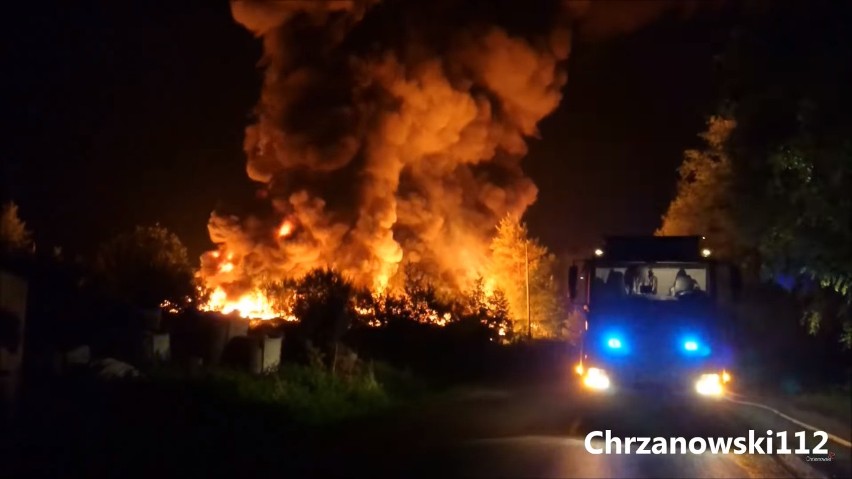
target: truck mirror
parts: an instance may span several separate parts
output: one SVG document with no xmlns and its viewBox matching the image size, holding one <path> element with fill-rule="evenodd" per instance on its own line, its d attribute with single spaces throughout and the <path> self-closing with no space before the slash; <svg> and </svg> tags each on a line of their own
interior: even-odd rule
<svg viewBox="0 0 852 479">
<path fill-rule="evenodd" d="M 577 266 L 571 266 L 569 270 L 568 287 L 569 285 L 569 297 L 573 300 L 577 297 L 578 270 Z"/>
</svg>

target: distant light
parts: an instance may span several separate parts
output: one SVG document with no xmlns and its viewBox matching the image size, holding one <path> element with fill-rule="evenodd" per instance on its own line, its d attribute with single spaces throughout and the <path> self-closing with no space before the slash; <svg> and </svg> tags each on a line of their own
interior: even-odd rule
<svg viewBox="0 0 852 479">
<path fill-rule="evenodd" d="M 707 257 L 711 256 L 712 253 L 710 249 L 709 249 L 706 248 L 701 251 L 702 256 L 706 258 Z"/>
<path fill-rule="evenodd" d="M 706 237 L 704 236 L 701 237 L 702 240 L 706 240 Z"/>
<path fill-rule="evenodd" d="M 618 349 L 622 347 L 622 345 L 621 341 L 617 338 L 610 338 L 607 343 L 608 346 L 613 349 Z"/>
<path fill-rule="evenodd" d="M 599 249 L 595 249 L 594 254 L 599 257 L 602 256 L 603 256 L 604 252 L 602 249 L 598 248 Z"/>
<path fill-rule="evenodd" d="M 582 376 L 584 373 L 584 367 L 582 363 L 578 363 L 575 368 L 575 372 L 579 375 Z"/>
<path fill-rule="evenodd" d="M 731 376 L 727 371 L 723 371 L 722 376 L 722 381 L 723 383 L 727 383 L 731 381 Z"/>
<path fill-rule="evenodd" d="M 722 395 L 724 391 L 722 382 L 719 374 L 702 374 L 696 383 L 695 386 L 696 391 L 701 395 L 706 396 L 715 396 L 717 397 Z"/>
<path fill-rule="evenodd" d="M 583 380 L 584 385 L 590 389 L 601 390 L 607 390 L 610 386 L 610 381 L 605 371 L 598 368 L 589 368 Z"/>
<path fill-rule="evenodd" d="M 688 351 L 697 351 L 698 347 L 698 343 L 695 341 L 686 341 L 684 344 L 684 349 Z"/>
</svg>

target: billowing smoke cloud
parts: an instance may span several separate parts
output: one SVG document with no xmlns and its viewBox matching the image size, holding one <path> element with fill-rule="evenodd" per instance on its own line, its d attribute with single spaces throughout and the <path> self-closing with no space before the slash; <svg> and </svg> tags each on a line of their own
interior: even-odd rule
<svg viewBox="0 0 852 479">
<path fill-rule="evenodd" d="M 403 272 L 414 268 L 437 284 L 450 289 L 465 287 L 484 269 L 493 228 L 506 213 L 520 215 L 536 200 L 537 188 L 523 173 L 520 162 L 527 150 L 526 139 L 537 136 L 537 123 L 559 105 L 567 78 L 563 62 L 570 53 L 570 18 L 586 14 L 590 6 L 558 1 L 459 0 L 358 0 L 232 1 L 233 18 L 263 41 L 264 80 L 254 123 L 247 128 L 244 145 L 249 176 L 262 185 L 273 212 L 243 219 L 214 213 L 209 224 L 211 238 L 221 248 L 202 257 L 202 274 L 209 284 L 241 291 L 269 278 L 296 277 L 316 267 L 333 266 L 363 285 L 378 288 L 399 286 Z"/>
</svg>

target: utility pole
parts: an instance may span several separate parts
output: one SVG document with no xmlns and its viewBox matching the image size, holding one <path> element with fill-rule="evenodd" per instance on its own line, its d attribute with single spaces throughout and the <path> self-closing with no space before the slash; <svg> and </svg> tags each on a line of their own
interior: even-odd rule
<svg viewBox="0 0 852 479">
<path fill-rule="evenodd" d="M 524 244 L 525 246 L 525 260 L 526 282 L 526 302 L 527 308 L 528 330 L 528 339 L 532 340 L 531 325 L 531 315 L 530 292 L 529 262 L 528 248 L 529 240 L 526 240 Z"/>
</svg>

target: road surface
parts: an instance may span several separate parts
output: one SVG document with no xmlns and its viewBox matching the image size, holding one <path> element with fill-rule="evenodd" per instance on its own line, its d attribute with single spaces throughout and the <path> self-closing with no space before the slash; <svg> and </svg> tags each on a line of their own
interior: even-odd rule
<svg viewBox="0 0 852 479">
<path fill-rule="evenodd" d="M 424 399 L 421 405 L 331 425 L 310 427 L 288 425 L 277 406 L 218 404 L 207 395 L 164 395 L 157 391 L 126 397 L 122 395 L 83 394 L 87 403 L 57 401 L 53 408 L 36 408 L 17 434 L 0 434 L 0 477 L 285 477 L 482 477 L 562 477 L 679 478 L 702 477 L 819 477 L 799 456 L 691 454 L 679 455 L 589 454 L 584 440 L 589 432 L 609 430 L 612 437 L 746 437 L 749 431 L 788 430 L 791 438 L 800 427 L 756 408 L 730 402 L 704 399 L 688 392 L 683 394 L 650 390 L 600 396 L 561 385 L 536 386 L 470 388 Z M 836 455 L 835 462 L 812 463 L 827 477 L 850 477 L 850 450 L 830 443 L 827 448 Z"/>
<path fill-rule="evenodd" d="M 592 395 L 562 387 L 527 388 L 508 390 L 482 390 L 456 394 L 445 400 L 406 414 L 380 427 L 354 430 L 342 436 L 342 441 L 324 448 L 323 458 L 307 459 L 305 474 L 326 476 L 471 477 L 493 478 L 498 477 L 621 477 L 626 478 L 697 477 L 849 477 L 848 463 L 818 464 L 819 469 L 809 469 L 804 461 L 790 456 L 717 454 L 683 455 L 589 454 L 583 441 L 589 432 L 610 430 L 613 437 L 645 436 L 650 437 L 727 437 L 748 436 L 749 428 L 765 432 L 768 427 L 782 428 L 777 422 L 767 423 L 742 406 L 722 401 L 704 399 L 691 394 L 653 391 L 624 392 L 609 396 Z M 799 429 L 792 425 L 788 428 L 791 435 Z M 842 455 L 850 453 L 828 446 Z"/>
</svg>

